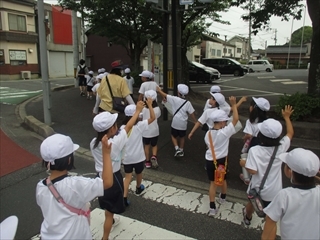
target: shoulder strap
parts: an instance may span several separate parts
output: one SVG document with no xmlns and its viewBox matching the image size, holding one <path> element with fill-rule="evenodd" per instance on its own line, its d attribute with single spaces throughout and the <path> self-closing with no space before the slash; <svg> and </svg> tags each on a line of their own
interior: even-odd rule
<svg viewBox="0 0 320 240">
<path fill-rule="evenodd" d="M 217 168 L 217 161 L 214 149 L 212 137 L 210 129 L 208 132 L 210 145 L 212 156 L 214 160 L 213 162 L 216 168 Z M 226 156 L 225 163 L 225 169 L 227 169 L 227 162 L 228 156 Z"/>
<path fill-rule="evenodd" d="M 185 101 L 176 111 L 173 116 L 174 117 L 179 111 L 188 101 L 186 99 Z"/>
<path fill-rule="evenodd" d="M 75 208 L 66 203 L 65 202 L 55 187 L 51 181 L 49 177 L 48 177 L 46 181 L 47 186 L 52 194 L 56 199 L 59 203 L 63 204 L 67 209 L 73 213 L 75 213 L 79 215 L 85 215 L 83 216 L 88 217 L 90 214 L 90 209 L 87 211 L 85 211 L 81 209 Z"/>
<path fill-rule="evenodd" d="M 278 149 L 278 146 L 276 146 L 274 150 L 269 163 L 263 178 L 259 188 L 259 194 L 261 190 L 262 190 L 265 183 L 267 177 L 271 168 L 272 164 L 274 161 L 276 153 Z"/>
<path fill-rule="evenodd" d="M 109 81 L 107 76 L 106 75 L 106 80 L 108 85 L 111 96 L 113 99 L 113 95 Z"/>
</svg>

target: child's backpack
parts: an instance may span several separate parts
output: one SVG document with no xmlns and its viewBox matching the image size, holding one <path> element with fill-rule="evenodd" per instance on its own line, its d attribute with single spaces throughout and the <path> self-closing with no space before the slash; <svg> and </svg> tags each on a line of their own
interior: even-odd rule
<svg viewBox="0 0 320 240">
<path fill-rule="evenodd" d="M 86 65 L 83 66 L 85 67 L 81 67 L 81 65 L 79 65 L 80 70 L 79 70 L 78 74 L 86 74 L 85 69 L 86 69 Z"/>
</svg>

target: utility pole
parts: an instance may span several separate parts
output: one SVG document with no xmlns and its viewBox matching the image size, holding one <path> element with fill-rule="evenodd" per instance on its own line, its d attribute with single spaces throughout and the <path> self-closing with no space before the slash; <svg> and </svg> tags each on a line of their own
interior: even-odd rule
<svg viewBox="0 0 320 240">
<path fill-rule="evenodd" d="M 277 29 L 275 29 L 275 35 L 274 40 L 276 46 L 277 44 Z"/>
<path fill-rule="evenodd" d="M 248 61 L 250 61 L 251 55 L 251 35 L 252 21 L 251 17 L 252 5 L 252 0 L 250 0 L 249 3 L 249 31 L 248 46 L 249 44 L 248 49 Z"/>
<path fill-rule="evenodd" d="M 86 39 L 85 30 L 84 19 L 84 15 L 83 4 L 81 0 L 81 26 L 82 42 L 82 60 L 83 58 L 86 62 Z"/>
<path fill-rule="evenodd" d="M 73 58 L 74 76 L 74 86 L 77 87 L 78 85 L 76 77 L 77 73 L 77 67 L 79 63 L 79 54 L 78 37 L 77 19 L 77 15 L 76 11 L 73 10 L 72 13 L 72 30 L 73 48 Z"/>
<path fill-rule="evenodd" d="M 42 80 L 43 94 L 43 102 L 44 120 L 45 124 L 46 124 L 50 126 L 51 124 L 51 115 L 50 111 L 51 107 L 50 94 L 50 86 L 48 70 L 47 44 L 46 39 L 45 23 L 44 10 L 44 4 L 43 0 L 39 0 L 37 1 L 38 13 L 39 41 L 40 51 L 41 73 Z"/>
<path fill-rule="evenodd" d="M 177 53 L 178 55 L 177 46 L 177 36 L 178 38 L 177 29 L 177 7 L 178 1 L 174 0 L 171 0 L 171 11 L 172 35 L 171 34 L 172 40 L 172 64 L 173 70 L 173 94 L 176 95 L 177 95 L 177 88 L 178 70 L 178 58 Z"/>
<path fill-rule="evenodd" d="M 227 51 L 226 44 L 227 39 L 227 35 L 225 35 L 224 47 L 223 48 L 224 58 L 225 56 Z"/>
<path fill-rule="evenodd" d="M 267 55 L 267 50 L 266 52 L 267 46 L 267 41 L 265 41 L 265 58 Z"/>
<path fill-rule="evenodd" d="M 286 68 L 288 69 L 289 67 L 290 57 L 290 53 L 292 40 L 292 36 L 293 26 L 294 18 L 292 18 L 291 35 L 290 33 L 290 36 L 289 47 L 288 51 L 287 64 Z"/>
<path fill-rule="evenodd" d="M 298 68 L 300 68 L 301 56 L 303 41 L 304 35 L 305 21 L 306 11 L 306 7 L 305 5 L 304 12 L 304 16 L 303 23 L 302 34 L 301 39 L 300 50 L 299 55 Z"/>
<path fill-rule="evenodd" d="M 168 29 L 169 17 L 169 13 L 165 11 L 169 10 L 168 9 L 168 0 L 163 0 L 163 4 L 162 8 L 165 12 L 163 14 L 163 58 L 162 56 L 163 62 L 163 71 L 162 69 L 163 75 L 163 88 L 166 93 L 168 93 Z M 163 120 L 166 121 L 168 120 L 168 110 L 165 108 L 163 108 Z"/>
</svg>

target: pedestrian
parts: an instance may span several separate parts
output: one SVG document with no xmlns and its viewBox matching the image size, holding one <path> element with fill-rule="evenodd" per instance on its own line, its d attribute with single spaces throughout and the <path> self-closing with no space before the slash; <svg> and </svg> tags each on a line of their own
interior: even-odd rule
<svg viewBox="0 0 320 240">
<path fill-rule="evenodd" d="M 149 90 L 144 93 L 144 97 L 148 99 L 149 98 L 153 99 L 152 106 L 153 110 L 155 114 L 155 120 L 149 125 L 148 129 L 143 132 L 142 134 L 145 154 L 145 160 L 146 158 L 145 167 L 148 168 L 158 168 L 158 160 L 157 155 L 158 149 L 157 145 L 158 141 L 159 133 L 158 119 L 161 115 L 161 111 L 158 105 L 156 100 L 157 96 L 157 93 L 153 90 Z M 150 118 L 150 112 L 148 104 L 145 109 L 142 110 L 143 120 L 146 120 Z M 151 147 L 151 151 L 152 153 L 150 158 L 150 145 Z"/>
<path fill-rule="evenodd" d="M 229 115 L 231 108 L 229 104 L 225 101 L 224 102 L 224 103 L 219 105 L 220 109 L 224 110 Z M 210 88 L 210 93 L 215 94 L 213 93 L 218 93 L 222 94 L 221 89 L 219 86 L 215 85 Z M 204 111 L 207 109 L 210 109 L 212 107 L 209 102 L 211 100 L 209 99 L 208 99 L 205 104 L 203 112 Z"/>
<path fill-rule="evenodd" d="M 134 83 L 134 78 L 130 75 L 131 71 L 130 68 L 126 68 L 124 71 L 126 75 L 124 78 L 126 81 L 129 89 L 131 93 L 130 96 L 131 94 L 131 96 L 133 100 L 133 86 L 135 82 Z"/>
<path fill-rule="evenodd" d="M 292 186 L 279 191 L 272 201 L 264 210 L 266 216 L 266 220 L 261 239 L 276 239 L 276 230 L 275 232 L 277 222 L 280 222 L 280 233 L 281 239 L 320 239 L 320 232 L 319 228 L 320 224 L 320 186 L 315 186 L 315 177 L 320 168 L 319 158 L 312 151 L 301 148 L 297 148 L 287 153 L 283 153 L 278 157 L 284 164 L 284 174 L 290 179 Z"/>
<path fill-rule="evenodd" d="M 215 203 L 216 190 L 219 185 L 221 187 L 221 191 L 219 195 L 219 203 L 222 204 L 226 201 L 227 190 L 228 164 L 228 152 L 230 137 L 236 133 L 235 125 L 237 124 L 239 118 L 236 103 L 236 97 L 230 97 L 229 100 L 232 108 L 233 116 L 232 122 L 228 124 L 227 123 L 230 118 L 228 116 L 225 111 L 219 109 L 212 112 L 210 116 L 210 120 L 214 123 L 213 128 L 208 131 L 207 132 L 204 138 L 204 140 L 207 146 L 207 150 L 205 155 L 207 175 L 210 182 L 209 193 L 210 209 L 208 213 L 209 216 L 214 216 L 219 212 Z"/>
<path fill-rule="evenodd" d="M 94 74 L 93 71 L 89 71 L 88 74 L 89 75 L 86 75 L 87 94 L 87 99 L 90 99 L 91 100 L 93 95 L 92 91 L 93 85 L 94 87 L 94 82 L 96 81 L 94 76 L 92 75 Z"/>
<path fill-rule="evenodd" d="M 139 90 L 139 95 L 138 99 L 139 101 L 144 99 L 144 93 L 149 90 L 153 90 L 156 91 L 158 86 L 156 82 L 153 81 L 153 73 L 149 71 L 146 70 L 139 74 L 140 78 L 141 76 L 142 83 Z"/>
<path fill-rule="evenodd" d="M 120 60 L 116 61 L 114 61 L 111 65 L 112 68 L 109 74 L 102 79 L 99 87 L 97 91 L 98 94 L 101 100 L 99 107 L 99 112 L 107 111 L 112 113 L 116 113 L 118 111 L 113 110 L 113 106 L 112 104 L 113 102 L 107 80 L 108 80 L 114 97 L 120 97 L 125 98 L 129 105 L 130 104 L 135 104 L 131 96 L 130 95 L 130 91 L 125 80 L 121 77 L 121 69 L 123 68 L 122 64 Z"/>
<path fill-rule="evenodd" d="M 19 221 L 17 216 L 13 215 L 12 215 L 3 220 L 0 224 L 0 239 L 7 240 L 14 240 L 15 238 L 16 233 Z"/>
<path fill-rule="evenodd" d="M 294 132 L 290 117 L 293 111 L 292 107 L 287 104 L 281 112 L 286 124 L 286 134 L 281 140 L 280 137 L 282 130 L 282 126 L 280 122 L 274 119 L 270 118 L 258 124 L 259 133 L 257 137 L 259 138 L 260 144 L 250 148 L 246 161 L 244 160 L 240 160 L 240 166 L 245 167 L 252 176 L 248 187 L 247 192 L 249 194 L 250 189 L 254 188 L 258 191 L 269 162 L 276 146 L 278 147 L 275 157 L 263 188 L 260 193 L 261 198 L 263 201 L 264 207 L 267 207 L 276 195 L 282 188 L 282 180 L 281 167 L 282 163 L 279 157 L 280 154 L 286 152 L 290 146 L 290 142 L 293 136 Z M 247 226 L 251 224 L 252 216 L 254 208 L 250 200 L 243 209 L 243 223 Z"/>
<path fill-rule="evenodd" d="M 142 172 L 144 168 L 145 154 L 143 145 L 142 140 L 142 133 L 147 130 L 150 125 L 155 119 L 155 115 L 152 106 L 153 101 L 151 97 L 146 100 L 146 106 L 148 106 L 150 118 L 142 121 L 137 121 L 128 135 L 128 140 L 126 144 L 124 157 L 123 161 L 123 165 L 125 174 L 124 187 L 124 202 L 126 206 L 129 206 L 128 195 L 129 185 L 131 181 L 132 177 L 133 169 L 135 170 L 136 178 L 136 187 L 135 194 L 140 195 L 145 188 L 143 184 L 141 184 L 142 180 Z M 126 117 L 123 122 L 123 125 L 126 125 L 128 121 L 132 118 L 136 110 L 136 105 L 128 105 L 125 109 L 125 113 Z"/>
<path fill-rule="evenodd" d="M 42 239 L 92 239 L 88 218 L 90 218 L 90 201 L 99 196 L 103 196 L 104 191 L 113 185 L 111 158 L 110 159 L 111 146 L 108 142 L 108 138 L 104 135 L 102 139 L 102 153 L 103 165 L 101 169 L 101 178 L 92 179 L 79 176 L 68 176 L 68 171 L 73 168 L 74 160 L 74 153 L 80 146 L 73 143 L 70 137 L 60 134 L 54 134 L 43 141 L 40 147 L 41 156 L 47 168 L 51 171 L 51 175 L 45 179 L 41 180 L 37 185 L 36 192 L 36 199 L 37 203 L 41 209 L 44 219 L 42 223 L 40 233 Z"/>
<path fill-rule="evenodd" d="M 185 97 L 188 94 L 189 90 L 188 86 L 184 84 L 178 84 L 177 88 L 178 92 L 178 96 L 173 96 L 163 92 L 160 87 L 156 87 L 158 92 L 172 107 L 173 116 L 171 126 L 171 137 L 175 150 L 174 157 L 184 157 L 184 148 L 185 138 L 188 120 L 188 116 L 190 115 L 194 123 L 197 121 L 194 114 L 195 111 L 190 101 L 186 100 Z"/>
<path fill-rule="evenodd" d="M 97 96 L 96 97 L 96 100 L 95 105 L 93 109 L 93 116 L 97 115 L 99 112 L 99 107 L 101 100 L 98 93 L 97 92 L 97 91 L 104 76 L 103 74 L 99 74 L 96 78 L 96 82 L 92 89 L 93 95 Z"/>
<path fill-rule="evenodd" d="M 270 104 L 268 100 L 262 97 L 258 98 L 252 97 L 252 100 L 250 104 L 249 111 L 249 119 L 246 120 L 246 124 L 244 129 L 243 131 L 245 134 L 243 138 L 244 144 L 244 146 L 241 152 L 244 153 L 248 153 L 249 150 L 252 146 L 259 145 L 259 140 L 257 136 L 259 132 L 258 125 L 260 123 L 267 119 L 267 112 L 270 108 Z M 242 167 L 242 172 L 239 176 L 242 181 L 247 185 L 249 184 L 250 180 L 250 175 L 245 168 L 246 167 Z"/>
<path fill-rule="evenodd" d="M 86 79 L 85 75 L 87 75 L 89 70 L 85 64 L 85 60 L 81 59 L 79 62 L 79 65 L 77 67 L 77 75 L 79 86 L 80 92 L 80 96 L 86 96 Z"/>
<path fill-rule="evenodd" d="M 113 184 L 111 188 L 104 190 L 103 196 L 98 198 L 100 208 L 105 210 L 105 216 L 103 240 L 107 240 L 111 231 L 112 227 L 117 225 L 120 220 L 119 216 L 113 214 L 122 214 L 125 210 L 124 200 L 123 196 L 124 192 L 123 178 L 120 169 L 122 160 L 124 155 L 125 147 L 128 138 L 128 134 L 131 130 L 144 106 L 144 103 L 141 101 L 137 103 L 136 111 L 132 117 L 122 129 L 118 130 L 117 122 L 118 113 L 112 114 L 108 112 L 102 112 L 95 116 L 92 124 L 98 135 L 90 143 L 90 149 L 95 161 L 95 168 L 97 173 L 97 177 L 101 177 L 101 171 L 104 166 L 102 161 L 101 140 L 103 136 L 107 135 L 110 143 L 112 143 L 111 157 L 113 174 L 111 173 L 113 177 Z"/>
</svg>

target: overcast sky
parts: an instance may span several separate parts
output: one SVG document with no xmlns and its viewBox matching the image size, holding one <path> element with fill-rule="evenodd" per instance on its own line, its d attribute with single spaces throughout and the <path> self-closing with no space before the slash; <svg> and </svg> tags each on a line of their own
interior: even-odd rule
<svg viewBox="0 0 320 240">
<path fill-rule="evenodd" d="M 221 12 L 222 20 L 227 20 L 232 24 L 227 25 L 214 22 L 210 28 L 210 31 L 220 34 L 219 38 L 224 40 L 226 34 L 228 40 L 235 35 L 239 35 L 245 37 L 249 37 L 249 30 L 248 23 L 243 21 L 240 17 L 246 12 L 240 8 L 233 7 L 227 12 Z M 260 31 L 256 36 L 252 35 L 252 43 L 253 49 L 265 49 L 265 43 L 267 40 L 267 45 L 275 45 L 275 39 L 274 41 L 275 33 L 275 29 L 277 29 L 277 45 L 285 44 L 290 37 L 291 33 L 292 20 L 288 21 L 281 21 L 281 18 L 277 17 L 272 17 L 270 22 L 270 26 L 271 30 L 267 31 Z M 298 21 L 299 20 L 294 20 L 293 25 L 292 32 L 302 27 L 303 23 L 304 12 L 303 11 L 302 19 Z M 308 14 L 308 11 L 306 11 L 305 20 L 305 26 L 312 26 L 311 20 Z M 51 4 L 57 4 L 57 0 L 44 0 L 44 2 Z"/>
</svg>

